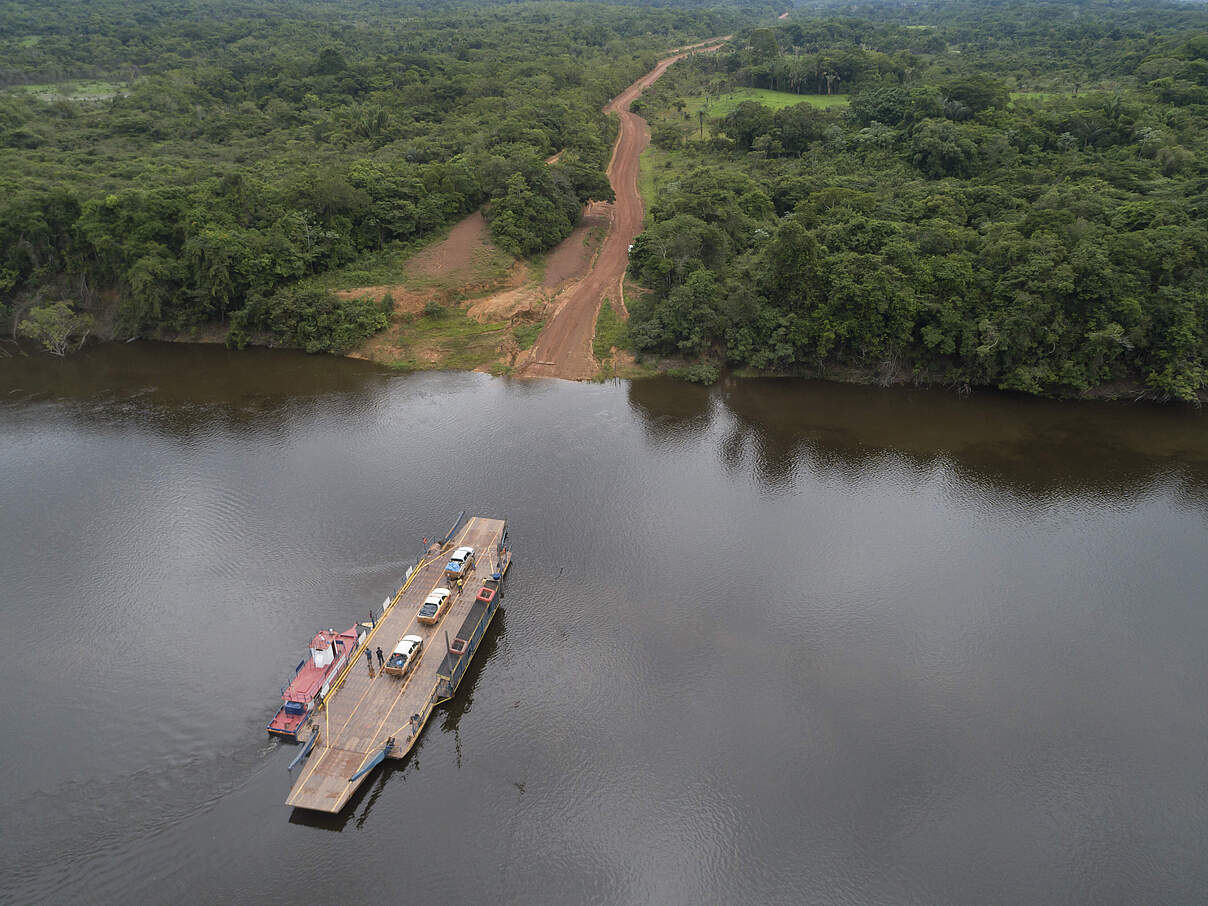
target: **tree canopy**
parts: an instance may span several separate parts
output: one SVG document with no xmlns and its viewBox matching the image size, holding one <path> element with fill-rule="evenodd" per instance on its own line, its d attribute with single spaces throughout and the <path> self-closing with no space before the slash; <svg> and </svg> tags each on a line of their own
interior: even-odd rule
<svg viewBox="0 0 1208 906">
<path fill-rule="evenodd" d="M 816 12 L 741 36 L 730 53 L 684 61 L 656 86 L 645 104 L 663 148 L 653 159 L 657 193 L 648 230 L 635 243 L 631 273 L 654 292 L 633 306 L 634 339 L 642 350 L 681 354 L 697 350 L 735 365 L 793 373 L 851 369 L 885 380 L 909 378 L 1066 396 L 1118 383 L 1163 398 L 1194 399 L 1208 387 L 1208 75 L 1208 10 L 1194 6 L 1155 4 L 974 3 L 845 9 L 842 19 Z M 686 119 L 685 99 L 717 97 L 732 89 L 772 89 L 786 106 L 776 111 L 757 100 L 741 102 L 700 130 Z M 706 225 L 725 234 L 705 243 Z M 850 102 L 822 105 L 837 94 Z"/>
<path fill-rule="evenodd" d="M 71 296 L 87 309 L 113 308 L 119 336 L 224 321 L 243 339 L 262 333 L 305 348 L 340 350 L 380 323 L 371 312 L 316 295 L 308 280 L 386 246 L 418 242 L 483 205 L 498 245 L 521 256 L 544 250 L 570 234 L 584 200 L 612 197 L 604 172 L 615 125 L 600 112 L 606 101 L 649 67 L 664 48 L 736 27 L 760 14 L 752 9 L 552 2 L 508 4 L 291 0 L 279 3 L 179 0 L 133 5 L 112 0 L 48 0 L 37 5 L 0 4 L 0 318 L 19 319 L 39 298 Z"/>
</svg>

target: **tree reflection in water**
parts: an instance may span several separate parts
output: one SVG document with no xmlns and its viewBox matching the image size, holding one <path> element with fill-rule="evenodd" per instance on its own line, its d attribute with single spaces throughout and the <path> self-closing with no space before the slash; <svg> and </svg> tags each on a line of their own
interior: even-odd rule
<svg viewBox="0 0 1208 906">
<path fill-rule="evenodd" d="M 1183 407 L 1094 402 L 1055 402 L 1006 394 L 986 393 L 964 398 L 942 390 L 882 388 L 793 379 L 727 379 L 712 390 L 668 380 L 652 379 L 629 384 L 629 403 L 654 444 L 702 442 L 719 431 L 718 456 L 729 471 L 750 473 L 767 492 L 789 488 L 801 473 L 839 475 L 853 482 L 883 467 L 888 456 L 900 467 L 926 473 L 938 467 L 950 468 L 966 480 L 1034 499 L 1074 496 L 1133 496 L 1156 483 L 1177 482 L 1190 497 L 1208 504 L 1208 421 L 1203 413 Z"/>
</svg>

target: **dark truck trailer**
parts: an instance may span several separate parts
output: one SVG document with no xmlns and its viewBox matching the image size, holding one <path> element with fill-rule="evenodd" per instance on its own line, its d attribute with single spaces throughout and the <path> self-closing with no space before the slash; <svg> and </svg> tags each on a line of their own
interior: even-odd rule
<svg viewBox="0 0 1208 906">
<path fill-rule="evenodd" d="M 494 575 L 498 577 L 483 582 L 462 625 L 450 642 L 443 662 L 438 670 L 438 676 L 443 682 L 442 697 L 448 698 L 454 694 L 477 648 L 502 600 L 502 587 L 503 575 L 510 564 L 510 557 L 501 564 L 500 571 Z"/>
</svg>

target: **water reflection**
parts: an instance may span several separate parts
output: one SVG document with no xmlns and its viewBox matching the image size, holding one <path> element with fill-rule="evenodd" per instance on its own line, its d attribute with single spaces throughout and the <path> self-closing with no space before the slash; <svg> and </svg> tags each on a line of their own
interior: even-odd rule
<svg viewBox="0 0 1208 906">
<path fill-rule="evenodd" d="M 656 445 L 673 444 L 698 437 L 710 428 L 713 395 L 708 388 L 675 380 L 660 378 L 627 383 L 629 407 L 638 415 L 647 435 Z"/>
<path fill-rule="evenodd" d="M 506 613 L 501 600 L 501 604 L 480 642 L 478 650 L 466 671 L 453 699 L 441 706 L 442 716 L 440 728 L 442 732 L 457 734 L 462 717 L 472 710 L 474 694 L 484 669 L 506 634 Z"/>
<path fill-rule="evenodd" d="M 1208 421 L 1203 413 L 1185 408 L 1088 402 L 1068 403 L 989 393 L 966 398 L 939 391 L 898 388 L 887 389 L 790 379 L 728 379 L 711 391 L 655 379 L 629 384 L 629 408 L 639 416 L 647 437 L 658 446 L 704 439 L 718 423 L 713 406 L 729 417 L 716 440 L 718 457 L 731 473 L 750 473 L 766 491 L 786 490 L 802 472 L 836 475 L 851 480 L 882 470 L 888 458 L 922 476 L 936 468 L 951 468 L 963 478 L 1034 499 L 1067 496 L 1134 495 L 1160 483 L 1175 482 L 1202 504 L 1208 499 Z"/>
<path fill-rule="evenodd" d="M 0 406 L 19 406 L 33 402 L 52 402 L 66 407 L 74 418 L 86 423 L 119 424 L 134 418 L 141 424 L 167 434 L 191 435 L 201 428 L 232 430 L 275 426 L 305 417 L 318 401 L 331 395 L 371 397 L 389 375 L 368 362 L 312 356 L 294 351 L 259 349 L 232 351 L 216 345 L 141 342 L 99 345 L 62 359 L 42 354 L 0 359 Z"/>
<path fill-rule="evenodd" d="M 805 380 L 728 378 L 713 389 L 664 378 L 627 383 L 627 401 L 649 441 L 657 448 L 704 442 L 715 443 L 720 461 L 734 474 L 751 474 L 766 491 L 786 490 L 803 471 L 856 479 L 883 466 L 886 456 L 923 474 L 939 466 L 998 489 L 1041 499 L 1054 495 L 1133 495 L 1161 482 L 1174 481 L 1199 500 L 1208 494 L 1208 415 L 1185 408 L 1087 402 L 1067 403 L 988 392 L 964 399 L 943 391 L 855 386 Z M 356 408 L 373 405 L 392 376 L 370 363 L 261 348 L 234 352 L 215 345 L 144 343 L 98 345 L 65 360 L 43 355 L 0 359 L 0 406 L 21 408 L 30 401 L 58 402 L 75 420 L 104 426 L 133 420 L 154 431 L 185 438 L 209 431 L 271 430 L 307 418 L 333 396 Z M 507 381 L 508 396 L 531 397 L 540 406 L 545 384 Z"/>
</svg>

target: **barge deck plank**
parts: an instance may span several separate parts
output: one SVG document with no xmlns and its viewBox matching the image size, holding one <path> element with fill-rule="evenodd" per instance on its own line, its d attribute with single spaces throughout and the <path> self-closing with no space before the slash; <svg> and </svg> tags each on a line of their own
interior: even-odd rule
<svg viewBox="0 0 1208 906">
<path fill-rule="evenodd" d="M 330 813 L 340 812 L 366 777 L 350 783 L 349 778 L 383 748 L 391 736 L 395 741 L 389 757 L 402 759 L 414 746 L 428 717 L 445 651 L 445 631 L 452 637 L 472 608 L 478 588 L 491 574 L 506 524 L 503 520 L 475 517 L 433 557 L 426 558 L 370 634 L 366 647 L 355 652 L 361 663 L 353 663 L 340 684 L 329 695 L 324 709 L 314 718 L 320 737 L 308 759 L 304 762 L 285 804 Z M 474 547 L 476 555 L 473 571 L 461 590 L 454 600 L 436 625 L 420 624 L 416 618 L 417 610 L 432 589 L 447 584 L 442 571 L 450 552 L 463 544 Z M 386 654 L 392 650 L 402 635 L 416 634 L 425 639 L 422 658 L 406 681 L 379 671 L 375 658 L 372 671 L 366 666 L 364 651 L 381 647 Z M 419 726 L 412 731 L 411 715 L 421 715 Z"/>
</svg>

